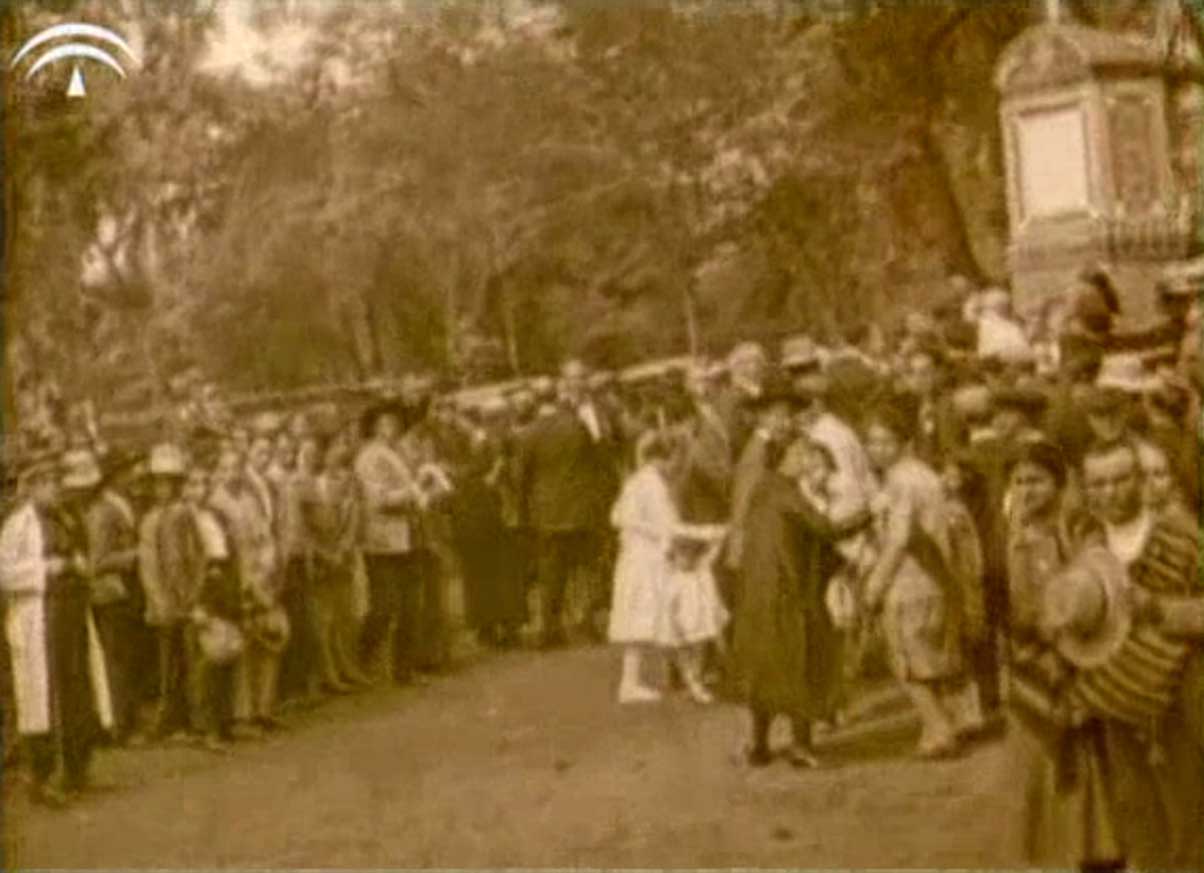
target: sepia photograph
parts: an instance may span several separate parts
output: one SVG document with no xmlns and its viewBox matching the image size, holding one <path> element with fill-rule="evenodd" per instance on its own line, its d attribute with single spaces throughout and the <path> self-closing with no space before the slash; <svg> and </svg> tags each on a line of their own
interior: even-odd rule
<svg viewBox="0 0 1204 873">
<path fill-rule="evenodd" d="M 1204 0 L 0 0 L 2 88 L 0 332 L 0 867 L 13 870 L 534 869 L 828 869 L 1204 871 L 1204 615 L 1201 316 L 1204 299 Z"/>
</svg>

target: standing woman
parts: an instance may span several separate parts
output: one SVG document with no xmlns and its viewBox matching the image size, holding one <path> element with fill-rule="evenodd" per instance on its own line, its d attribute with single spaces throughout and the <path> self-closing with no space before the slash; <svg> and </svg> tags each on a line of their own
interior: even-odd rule
<svg viewBox="0 0 1204 873">
<path fill-rule="evenodd" d="M 353 588 L 358 559 L 357 548 L 360 530 L 360 508 L 356 481 L 350 467 L 351 454 L 347 442 L 337 437 L 324 446 L 322 469 L 316 480 L 313 502 L 307 507 L 307 523 L 314 544 L 313 561 L 312 609 L 317 651 L 317 668 L 327 691 L 338 693 L 369 684 L 356 663 L 355 648 L 358 626 L 353 603 Z"/>
<path fill-rule="evenodd" d="M 1016 838 L 1027 864 L 1054 867 L 1074 867 L 1088 862 L 1100 863 L 1120 857 L 1118 838 L 1111 826 L 1098 742 L 1090 732 L 1065 724 L 1056 712 L 1071 671 L 1050 646 L 1042 617 L 1048 590 L 1085 542 L 1084 526 L 1071 523 L 1065 507 L 1067 467 L 1061 448 L 1043 438 L 1022 442 L 1006 464 L 1009 511 L 1006 520 L 1006 562 L 1009 590 L 1008 690 L 1010 725 L 1005 758 L 1009 785 L 1021 782 L 1024 801 Z"/>
<path fill-rule="evenodd" d="M 773 719 L 782 714 L 792 720 L 793 745 L 787 757 L 794 766 L 815 767 L 819 764 L 812 750 L 812 729 L 814 722 L 831 719 L 837 706 L 840 681 L 839 639 L 824 603 L 825 588 L 838 565 L 835 541 L 865 526 L 870 516 L 864 512 L 837 527 L 803 494 L 804 481 L 810 494 L 821 494 L 834 469 L 828 452 L 807 440 L 785 452 L 780 438 L 773 441 L 767 456 L 767 468 L 754 487 L 746 515 L 740 574 L 743 588 L 735 609 L 733 643 L 736 678 L 751 713 L 752 735 L 746 758 L 750 766 L 763 766 L 771 762 L 769 739 Z M 763 398 L 762 402 L 786 402 Z"/>
<path fill-rule="evenodd" d="M 870 411 L 865 423 L 866 450 L 883 483 L 874 504 L 880 553 L 865 582 L 865 602 L 872 611 L 880 610 L 892 668 L 921 716 L 922 732 L 916 755 L 925 758 L 945 757 L 956 753 L 960 715 L 954 690 L 961 685 L 964 670 L 954 597 L 955 582 L 949 569 L 950 544 L 942 481 L 935 471 L 913 455 L 911 447 L 916 428 L 916 417 L 901 398 L 889 398 Z"/>
</svg>

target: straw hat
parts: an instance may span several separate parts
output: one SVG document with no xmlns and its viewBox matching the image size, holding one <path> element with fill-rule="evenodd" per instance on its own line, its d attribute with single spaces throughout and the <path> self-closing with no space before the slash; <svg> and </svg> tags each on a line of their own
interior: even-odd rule
<svg viewBox="0 0 1204 873">
<path fill-rule="evenodd" d="M 1129 584 L 1125 566 L 1103 546 L 1093 546 L 1084 550 L 1065 568 L 1049 580 L 1044 590 L 1042 621 L 1047 631 L 1054 639 L 1058 652 L 1073 665 L 1080 668 L 1093 668 L 1105 663 L 1120 647 L 1126 639 L 1132 622 L 1131 603 L 1127 593 Z"/>
<path fill-rule="evenodd" d="M 248 629 L 250 634 L 259 645 L 273 652 L 279 652 L 283 651 L 290 637 L 290 626 L 287 615 L 283 608 L 276 606 L 258 613 L 252 620 Z"/>
<path fill-rule="evenodd" d="M 734 368 L 743 363 L 754 361 L 764 363 L 768 362 L 768 357 L 762 346 L 755 342 L 744 342 L 737 345 L 729 354 L 727 360 L 728 367 Z"/>
<path fill-rule="evenodd" d="M 1005 289 L 998 287 L 992 287 L 982 293 L 979 303 L 981 313 L 989 312 L 997 314 L 1006 313 L 1011 307 L 1011 296 Z"/>
<path fill-rule="evenodd" d="M 174 444 L 164 443 L 152 447 L 149 456 L 148 471 L 152 476 L 175 477 L 184 477 L 187 473 L 187 460 L 182 450 Z"/>
<path fill-rule="evenodd" d="M 788 369 L 803 368 L 817 366 L 821 363 L 819 351 L 815 343 L 809 336 L 801 335 L 787 338 L 781 345 L 781 367 Z"/>
<path fill-rule="evenodd" d="M 1157 389 L 1160 383 L 1156 376 L 1146 369 L 1140 356 L 1132 354 L 1125 353 L 1104 356 L 1095 384 L 1099 388 L 1117 389 L 1129 394 L 1143 394 Z"/>
<path fill-rule="evenodd" d="M 84 449 L 79 449 L 66 452 L 61 460 L 62 470 L 61 486 L 67 489 L 89 489 L 98 486 L 103 478 L 99 464 L 95 456 L 91 451 Z"/>
<path fill-rule="evenodd" d="M 245 640 L 241 631 L 233 622 L 217 617 L 210 617 L 201 625 L 198 635 L 198 641 L 203 659 L 211 664 L 222 665 L 232 663 L 241 655 L 245 647 Z"/>
</svg>

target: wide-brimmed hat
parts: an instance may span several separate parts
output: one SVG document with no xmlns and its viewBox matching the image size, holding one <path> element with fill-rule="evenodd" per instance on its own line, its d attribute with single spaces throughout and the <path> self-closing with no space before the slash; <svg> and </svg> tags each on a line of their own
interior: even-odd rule
<svg viewBox="0 0 1204 873">
<path fill-rule="evenodd" d="M 1008 409 L 1017 410 L 1030 415 L 1039 415 L 1048 406 L 1049 398 L 1036 386 L 1020 383 L 999 388 L 992 393 L 991 401 L 995 409 Z"/>
<path fill-rule="evenodd" d="M 785 339 L 781 346 L 780 364 L 783 369 L 799 369 L 820 366 L 821 358 L 818 347 L 811 337 L 804 335 L 800 335 Z"/>
<path fill-rule="evenodd" d="M 94 453 L 86 449 L 75 449 L 65 453 L 61 460 L 62 477 L 60 483 L 63 488 L 70 489 L 90 489 L 99 485 L 103 478 L 99 464 Z"/>
<path fill-rule="evenodd" d="M 1052 638 L 1059 653 L 1075 667 L 1089 669 L 1105 663 L 1120 647 L 1127 637 L 1132 623 L 1131 602 L 1128 595 L 1129 582 L 1125 566 L 1106 547 L 1094 546 L 1083 550 L 1067 567 L 1049 579 L 1045 587 L 1042 605 L 1042 624 Z"/>
<path fill-rule="evenodd" d="M 245 639 L 240 629 L 234 623 L 219 617 L 208 617 L 200 627 L 198 634 L 198 642 L 203 659 L 211 664 L 220 665 L 230 664 L 239 658 L 245 649 Z"/>
<path fill-rule="evenodd" d="M 1140 356 L 1133 354 L 1124 353 L 1104 356 L 1095 385 L 1100 388 L 1112 388 L 1131 394 L 1143 394 L 1157 389 L 1160 383 L 1155 374 L 1146 369 Z"/>
<path fill-rule="evenodd" d="M 47 450 L 36 450 L 22 453 L 14 457 L 11 464 L 14 470 L 17 481 L 25 481 L 40 476 L 56 476 L 60 468 L 61 454 L 55 451 Z M 6 460 L 6 469 L 11 466 Z"/>
<path fill-rule="evenodd" d="M 188 462 L 183 450 L 171 443 L 162 443 L 153 447 L 149 453 L 148 466 L 148 471 L 151 476 L 164 477 L 183 477 L 187 475 Z"/>
<path fill-rule="evenodd" d="M 107 482 L 124 473 L 136 470 L 139 465 L 144 461 L 144 454 L 133 449 L 112 448 L 103 455 L 99 460 L 103 481 Z"/>
<path fill-rule="evenodd" d="M 253 433 L 260 435 L 267 435 L 274 434 L 281 430 L 285 424 L 285 417 L 279 413 L 270 410 L 258 413 L 252 420 L 250 427 Z"/>
<path fill-rule="evenodd" d="M 372 403 L 360 414 L 359 427 L 361 435 L 366 440 L 373 436 L 379 420 L 386 415 L 393 415 L 397 419 L 399 427 L 405 422 L 405 408 L 398 398 L 385 397 L 379 399 Z"/>
<path fill-rule="evenodd" d="M 1173 298 L 1178 297 L 1189 298 L 1204 292 L 1204 258 L 1197 258 L 1190 261 L 1174 264 L 1165 270 L 1158 284 L 1158 291 L 1161 296 Z"/>
<path fill-rule="evenodd" d="M 976 383 L 962 386 L 954 390 L 950 400 L 954 410 L 963 420 L 984 418 L 991 413 L 993 406 L 993 395 L 989 386 L 981 383 Z"/>
<path fill-rule="evenodd" d="M 287 615 L 284 609 L 280 607 L 273 607 L 257 613 L 251 621 L 248 629 L 250 634 L 259 645 L 273 652 L 282 652 L 288 643 L 291 630 Z"/>
<path fill-rule="evenodd" d="M 727 367 L 732 368 L 744 362 L 753 361 L 764 363 L 768 361 L 768 357 L 764 349 L 758 342 L 742 342 L 734 347 L 726 358 Z"/>
<path fill-rule="evenodd" d="M 1012 301 L 1008 291 L 1000 287 L 992 287 L 982 292 L 979 302 L 980 312 L 993 312 L 997 313 L 1009 311 Z"/>
</svg>

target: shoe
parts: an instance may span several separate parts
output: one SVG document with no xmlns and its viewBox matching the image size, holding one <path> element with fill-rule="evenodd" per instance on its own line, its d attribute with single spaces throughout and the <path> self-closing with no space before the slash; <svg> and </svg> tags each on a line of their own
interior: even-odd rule
<svg viewBox="0 0 1204 873">
<path fill-rule="evenodd" d="M 772 761 L 772 756 L 768 749 L 751 747 L 744 751 L 744 762 L 747 766 L 755 768 L 763 768 L 769 766 Z"/>
<path fill-rule="evenodd" d="M 51 785 L 45 784 L 31 786 L 30 797 L 31 801 L 37 805 L 49 808 L 61 809 L 68 805 L 69 799 L 66 793 Z"/>
<path fill-rule="evenodd" d="M 951 738 L 946 740 L 933 742 L 921 742 L 912 755 L 917 759 L 922 760 L 946 760 L 957 756 L 961 748 L 956 739 Z"/>
<path fill-rule="evenodd" d="M 205 750 L 217 754 L 228 754 L 232 751 L 229 743 L 218 736 L 214 735 L 210 735 L 203 738 L 202 745 Z"/>
<path fill-rule="evenodd" d="M 256 724 L 266 732 L 271 733 L 282 731 L 287 727 L 285 723 L 274 715 L 265 715 L 256 719 Z"/>
<path fill-rule="evenodd" d="M 786 758 L 789 764 L 798 769 L 818 769 L 822 767 L 821 761 L 808 749 L 797 746 L 792 746 L 786 754 Z"/>
<path fill-rule="evenodd" d="M 695 702 L 702 705 L 709 705 L 714 703 L 714 696 L 700 682 L 687 682 L 687 691 L 691 699 Z"/>
<path fill-rule="evenodd" d="M 662 697 L 661 693 L 655 689 L 640 685 L 620 689 L 618 697 L 619 704 L 629 704 L 648 703 L 660 701 Z"/>
<path fill-rule="evenodd" d="M 246 722 L 234 725 L 230 732 L 232 737 L 236 740 L 262 740 L 265 735 L 265 731 L 258 724 Z"/>
</svg>

